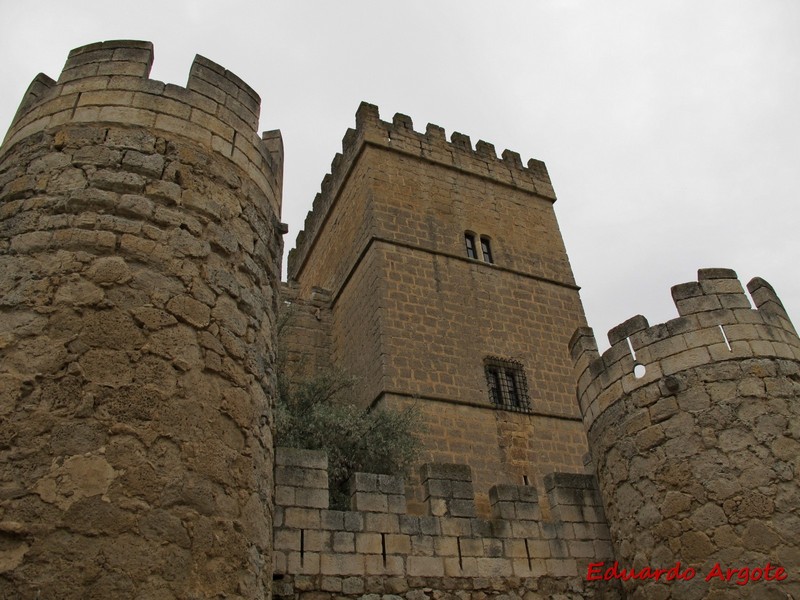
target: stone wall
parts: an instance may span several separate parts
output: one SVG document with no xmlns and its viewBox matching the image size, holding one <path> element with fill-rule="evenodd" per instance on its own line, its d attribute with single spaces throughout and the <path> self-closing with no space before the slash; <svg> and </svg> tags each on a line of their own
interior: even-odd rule
<svg viewBox="0 0 800 600">
<path fill-rule="evenodd" d="M 154 53 L 149 42 L 102 42 L 73 50 L 57 82 L 41 74 L 29 88 L 0 152 L 0 555 L 0 596 L 11 598 L 266 598 L 270 592 L 272 527 L 272 441 L 270 429 L 275 322 L 283 228 L 279 222 L 282 150 L 278 131 L 256 136 L 260 98 L 235 75 L 202 57 L 195 58 L 186 88 L 147 79 Z"/>
<path fill-rule="evenodd" d="M 421 469 L 427 515 L 407 515 L 403 480 L 394 477 L 358 473 L 351 481 L 351 510 L 341 511 L 328 509 L 327 459 L 323 453 L 304 450 L 278 449 L 276 453 L 275 566 L 274 598 L 305 599 L 402 597 L 412 600 L 427 598 L 489 598 L 511 593 L 529 600 L 540 598 L 620 598 L 614 583 L 587 583 L 585 577 L 589 562 L 612 559 L 609 537 L 593 476 L 555 473 L 546 477 L 546 492 L 552 511 L 552 520 L 542 520 L 537 489 L 531 486 L 497 485 L 491 489 L 492 518 L 477 518 L 470 469 L 467 465 L 426 464 Z"/>
<path fill-rule="evenodd" d="M 280 307 L 278 319 L 279 351 L 279 368 L 288 381 L 298 382 L 332 370 L 331 359 L 331 322 L 330 295 L 328 291 L 321 288 L 314 288 L 307 299 L 299 295 L 296 283 L 282 282 L 280 288 Z"/>
<path fill-rule="evenodd" d="M 756 306 L 753 310 L 733 270 L 705 269 L 698 272 L 698 281 L 676 286 L 671 289 L 680 317 L 651 327 L 641 315 L 609 331 L 610 348 L 599 357 L 591 329 L 577 330 L 571 345 L 579 382 L 578 391 L 618 561 L 624 569 L 668 569 L 680 562 L 683 570 L 690 567 L 698 573 L 690 581 L 630 581 L 625 585 L 631 599 L 774 598 L 800 597 L 800 485 L 800 341 L 777 296 L 766 282 L 755 278 L 748 286 Z M 784 580 L 765 581 L 764 567 L 770 563 L 774 579 L 778 567 L 785 569 Z M 728 582 L 728 569 L 736 569 Z"/>
</svg>

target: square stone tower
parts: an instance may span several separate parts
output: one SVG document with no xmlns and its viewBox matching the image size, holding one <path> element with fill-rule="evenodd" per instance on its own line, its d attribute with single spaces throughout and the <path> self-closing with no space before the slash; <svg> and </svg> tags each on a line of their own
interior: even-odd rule
<svg viewBox="0 0 800 600">
<path fill-rule="evenodd" d="M 429 124 L 424 135 L 413 130 L 411 119 L 398 113 L 391 124 L 380 120 L 377 107 L 363 103 L 356 114 L 356 129 L 348 131 L 343 141 L 343 154 L 337 156 L 289 257 L 288 280 L 284 298 L 307 307 L 299 335 L 290 335 L 289 353 L 297 364 L 340 367 L 358 378 L 354 399 L 363 406 L 400 408 L 415 402 L 424 419 L 424 461 L 467 463 L 473 469 L 479 512 L 488 512 L 488 488 L 495 483 L 541 484 L 542 475 L 552 471 L 582 472 L 586 441 L 575 396 L 567 344 L 572 332 L 586 321 L 553 208 L 555 195 L 544 163 L 532 159 L 524 167 L 518 154 L 507 150 L 498 158 L 492 145 L 480 140 L 473 151 L 469 137 L 455 132 L 448 143 L 442 128 Z"/>
</svg>

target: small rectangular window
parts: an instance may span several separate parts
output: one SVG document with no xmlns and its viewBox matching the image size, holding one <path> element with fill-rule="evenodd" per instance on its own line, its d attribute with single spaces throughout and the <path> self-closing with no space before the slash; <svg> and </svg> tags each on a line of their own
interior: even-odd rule
<svg viewBox="0 0 800 600">
<path fill-rule="evenodd" d="M 477 255 L 475 241 L 475 236 L 470 233 L 465 233 L 465 241 L 466 251 L 468 258 L 477 259 Z"/>
<path fill-rule="evenodd" d="M 521 363 L 512 360 L 508 360 L 492 357 L 487 357 L 484 362 L 490 399 L 493 405 L 501 409 L 522 412 L 530 412 L 530 405 L 525 374 Z"/>
<path fill-rule="evenodd" d="M 480 239 L 482 252 L 483 256 L 483 260 L 488 263 L 493 264 L 493 259 L 491 250 L 490 241 L 487 237 L 482 236 Z"/>
</svg>

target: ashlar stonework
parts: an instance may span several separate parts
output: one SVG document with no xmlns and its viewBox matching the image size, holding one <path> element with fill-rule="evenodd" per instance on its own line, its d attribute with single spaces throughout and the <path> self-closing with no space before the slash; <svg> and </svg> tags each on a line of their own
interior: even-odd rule
<svg viewBox="0 0 800 600">
<path fill-rule="evenodd" d="M 342 142 L 342 153 L 335 157 L 288 259 L 288 278 L 283 297 L 294 306 L 296 316 L 287 336 L 290 366 L 302 375 L 321 366 L 343 369 L 357 376 L 354 402 L 377 409 L 416 406 L 425 428 L 423 462 L 469 463 L 475 479 L 476 509 L 482 516 L 490 515 L 489 489 L 496 484 L 532 484 L 544 490 L 544 475 L 554 471 L 585 473 L 584 459 L 588 446 L 574 392 L 567 344 L 574 329 L 585 325 L 585 317 L 553 207 L 556 198 L 545 164 L 533 159 L 524 166 L 519 155 L 506 149 L 499 157 L 493 145 L 479 140 L 473 149 L 469 136 L 455 132 L 448 141 L 442 128 L 429 124 L 422 133 L 415 131 L 410 117 L 398 114 L 390 121 L 382 121 L 377 107 L 363 102 Z M 514 362 L 527 383 L 527 395 L 511 410 L 497 410 L 487 387 L 487 359 Z M 415 475 L 410 510 L 424 511 L 421 483 Z M 474 239 L 474 257 L 464 248 L 467 235 Z"/>
</svg>

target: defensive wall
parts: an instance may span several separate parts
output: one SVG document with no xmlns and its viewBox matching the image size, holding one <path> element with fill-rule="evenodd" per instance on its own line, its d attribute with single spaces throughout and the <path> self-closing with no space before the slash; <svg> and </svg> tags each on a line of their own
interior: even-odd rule
<svg viewBox="0 0 800 600">
<path fill-rule="evenodd" d="M 586 582 L 588 562 L 612 558 L 609 534 L 593 476 L 555 473 L 545 477 L 552 519 L 542 520 L 537 489 L 531 486 L 497 485 L 490 490 L 492 513 L 489 519 L 477 518 L 470 467 L 456 464 L 424 464 L 419 471 L 425 492 L 426 515 L 408 515 L 403 479 L 381 475 L 357 473 L 350 481 L 351 509 L 343 511 L 328 509 L 327 457 L 321 452 L 279 448 L 276 453 L 276 484 L 274 574 L 273 594 L 276 599 L 378 598 L 387 596 L 421 600 L 432 597 L 482 598 L 507 597 L 580 599 L 587 598 L 620 598 L 616 582 Z"/>
<path fill-rule="evenodd" d="M 271 434 L 276 307 L 284 227 L 280 223 L 282 147 L 279 131 L 256 135 L 260 97 L 231 72 L 200 56 L 193 61 L 186 88 L 148 79 L 154 50 L 148 41 L 100 42 L 71 51 L 58 81 L 39 74 L 26 93 L 0 151 L 0 594 L 5 598 L 267 598 L 271 581 L 273 454 Z"/>
<path fill-rule="evenodd" d="M 747 285 L 756 308 L 752 308 L 734 271 L 727 269 L 700 269 L 697 281 L 674 286 L 671 291 L 680 317 L 651 327 L 643 316 L 634 317 L 608 332 L 611 347 L 600 356 L 591 329 L 578 329 L 571 341 L 578 395 L 618 562 L 628 568 L 670 568 L 679 561 L 699 574 L 690 581 L 630 581 L 625 584 L 629 597 L 637 599 L 774 598 L 800 597 L 800 485 L 800 341 L 776 293 L 763 279 L 755 278 Z M 717 564 L 722 569 L 764 569 L 767 563 L 784 568 L 789 577 L 782 581 L 755 581 L 732 583 L 717 577 L 705 580 Z"/>
</svg>

